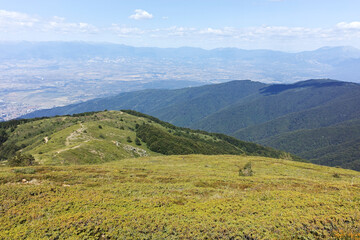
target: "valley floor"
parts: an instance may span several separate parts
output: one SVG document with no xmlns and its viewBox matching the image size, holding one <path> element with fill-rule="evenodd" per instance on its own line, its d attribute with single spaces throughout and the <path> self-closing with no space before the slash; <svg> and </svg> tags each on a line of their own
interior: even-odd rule
<svg viewBox="0 0 360 240">
<path fill-rule="evenodd" d="M 16 168 L 0 167 L 0 239 L 220 239 L 289 239 L 293 238 L 306 239 L 360 239 L 360 172 L 298 162 L 260 157 L 188 155 L 184 156 L 159 156 L 127 159 L 106 163 L 101 165 L 45 166 Z M 243 168 L 250 160 L 252 164 L 253 176 L 239 176 L 239 169 Z"/>
</svg>

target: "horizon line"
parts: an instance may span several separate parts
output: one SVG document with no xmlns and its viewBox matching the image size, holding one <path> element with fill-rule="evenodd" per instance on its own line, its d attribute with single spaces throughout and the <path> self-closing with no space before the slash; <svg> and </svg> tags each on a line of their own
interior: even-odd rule
<svg viewBox="0 0 360 240">
<path fill-rule="evenodd" d="M 295 53 L 310 52 L 328 48 L 328 49 L 335 48 L 350 48 L 358 50 L 360 50 L 359 48 L 349 45 L 337 45 L 331 46 L 327 45 L 309 50 L 289 51 L 280 50 L 267 48 L 258 48 L 250 49 L 235 47 L 221 47 L 221 46 L 214 48 L 208 48 L 210 49 L 200 47 L 192 46 L 167 47 L 145 46 L 137 46 L 120 43 L 105 41 L 95 41 L 73 40 L 69 41 L 57 40 L 32 41 L 24 40 L 0 40 L 0 44 L 11 43 L 78 43 L 97 44 L 101 45 L 102 44 L 107 44 L 123 46 L 135 48 L 144 48 L 167 49 L 178 49 L 185 48 L 200 49 L 205 51 L 209 51 L 221 49 L 234 49 L 248 51 L 268 51 L 288 53 Z"/>
</svg>

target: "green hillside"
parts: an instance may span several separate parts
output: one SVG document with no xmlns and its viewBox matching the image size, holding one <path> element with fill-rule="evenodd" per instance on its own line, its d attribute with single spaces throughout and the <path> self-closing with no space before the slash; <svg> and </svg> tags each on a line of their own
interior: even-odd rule
<svg viewBox="0 0 360 240">
<path fill-rule="evenodd" d="M 92 100 L 77 104 L 45 110 L 38 110 L 23 117 L 30 118 L 48 116 L 62 115 L 78 113 L 94 111 L 102 111 L 106 109 L 113 110 L 130 109 L 134 110 L 155 116 L 163 120 L 179 126 L 189 126 L 190 123 L 194 123 L 207 116 L 225 107 L 234 103 L 239 100 L 258 92 L 262 88 L 268 86 L 267 84 L 256 82 L 245 80 L 247 81 L 233 81 L 225 83 L 173 90 L 147 90 L 134 92 L 122 93 L 118 95 L 106 98 Z"/>
<path fill-rule="evenodd" d="M 259 94 L 256 98 L 248 100 L 244 99 L 220 111 L 208 116 L 192 126 L 194 128 L 199 128 L 207 131 L 220 132 L 237 136 L 236 132 L 251 126 L 258 129 L 258 125 L 269 122 L 276 119 L 292 114 L 297 114 L 291 119 L 285 119 L 284 122 L 279 123 L 280 127 L 288 123 L 294 128 L 310 128 L 333 124 L 356 117 L 360 118 L 360 108 L 357 100 L 360 100 L 360 85 L 351 83 L 322 80 L 309 80 L 306 85 L 300 83 L 291 85 L 277 86 L 277 91 L 274 84 L 262 90 L 262 94 Z M 253 134 L 244 133 L 241 137 L 246 135 L 252 138 Z M 311 118 L 302 124 L 302 118 Z M 272 130 L 273 126 L 265 127 L 266 130 Z M 321 125 L 316 125 L 319 121 L 323 121 Z M 336 119 L 327 119 L 331 117 Z"/>
<path fill-rule="evenodd" d="M 26 117 L 52 116 L 58 114 L 71 114 L 79 112 L 109 109 L 132 109 L 149 114 L 176 125 L 196 129 L 227 134 L 241 140 L 255 142 L 296 154 L 312 162 L 332 166 L 336 165 L 359 170 L 360 160 L 354 139 L 359 139 L 359 126 L 349 126 L 345 122 L 360 120 L 360 84 L 325 79 L 304 81 L 291 84 L 265 84 L 249 81 L 234 81 L 226 83 L 174 90 L 150 90 L 120 94 L 116 96 L 103 99 L 98 99 L 78 104 L 31 113 Z M 343 123 L 341 130 L 350 133 L 341 137 L 341 142 L 336 134 L 329 134 L 323 139 L 323 129 L 329 127 L 334 128 Z M 316 143 L 312 144 L 310 139 L 316 139 Z M 338 153 L 334 152 L 335 146 Z"/>
<path fill-rule="evenodd" d="M 255 98 L 248 102 L 241 101 L 203 119 L 191 127 L 217 132 L 222 132 L 243 140 L 256 142 L 295 154 L 314 163 L 332 166 L 338 166 L 360 170 L 360 158 L 358 145 L 356 139 L 360 139 L 360 127 L 358 123 L 360 116 L 360 85 L 351 83 L 320 80 L 303 82 L 309 84 L 305 86 L 300 84 L 273 86 L 263 89 L 264 95 Z"/>
<path fill-rule="evenodd" d="M 343 123 L 334 125 L 327 127 L 305 130 L 300 130 L 282 134 L 262 140 L 261 143 L 291 152 L 306 159 L 310 159 L 310 161 L 319 164 L 324 164 L 332 166 L 342 166 L 360 171 L 360 150 L 359 146 L 360 140 L 360 120 L 352 120 Z"/>
<path fill-rule="evenodd" d="M 167 155 L 178 154 L 205 154 L 209 155 L 218 154 L 253 155 L 272 157 L 276 158 L 299 159 L 289 154 L 256 144 L 242 141 L 220 134 L 212 134 L 202 131 L 196 131 L 184 128 L 180 128 L 147 115 L 132 111 L 114 111 L 94 112 L 49 118 L 24 120 L 14 120 L 10 122 L 0 123 L 1 134 L 0 155 L 2 161 L 12 158 L 16 153 L 31 154 L 39 164 L 92 164 L 112 161 L 132 157 L 149 156 L 163 154 Z"/>
<path fill-rule="evenodd" d="M 334 101 L 317 107 L 285 115 L 263 123 L 241 129 L 232 134 L 233 135 L 240 139 L 244 139 L 252 141 L 262 141 L 270 137 L 280 135 L 284 133 L 292 132 L 303 129 L 310 129 L 317 130 L 317 129 L 344 123 L 350 120 L 356 119 L 356 120 L 360 119 L 360 105 L 355 102 L 360 98 L 357 96 L 349 96 L 347 99 Z M 318 137 L 316 134 L 312 137 Z M 344 124 L 345 128 L 348 125 Z"/>
<path fill-rule="evenodd" d="M 47 118 L 14 120 L 0 123 L 0 156 L 3 161 L 0 167 L 0 239 L 185 239 L 360 239 L 360 173 L 355 171 L 328 167 L 290 160 L 302 160 L 288 153 L 237 139 L 226 135 L 179 127 L 142 113 L 130 110 L 85 113 Z M 319 161 L 324 156 L 334 165 L 338 165 L 337 155 L 333 160 L 331 155 L 350 148 L 358 147 L 357 130 L 360 123 L 354 120 L 331 127 L 319 128 L 317 134 L 324 134 L 328 144 L 303 132 L 309 138 L 309 142 L 296 149 L 304 149 Z M 31 166 L 9 167 L 5 162 L 11 163 L 14 156 L 27 156 L 33 155 L 37 164 Z M 337 143 L 330 142 L 336 138 L 340 142 L 333 151 L 328 149 Z M 317 152 L 312 150 L 310 140 L 317 142 Z M 357 165 L 356 155 L 343 155 L 355 159 L 350 167 Z M 352 136 L 351 142 L 344 142 L 350 132 Z M 289 135 L 289 142 L 296 140 Z"/>
<path fill-rule="evenodd" d="M 358 239 L 360 235 L 360 176 L 359 172 L 292 161 L 259 157 L 251 157 L 228 155 L 184 155 L 180 156 L 157 156 L 125 159 L 99 165 L 16 167 L 18 168 L 0 167 L 0 239 L 8 240 L 27 239 Z M 250 162 L 254 176 L 239 176 L 239 170 Z"/>
</svg>

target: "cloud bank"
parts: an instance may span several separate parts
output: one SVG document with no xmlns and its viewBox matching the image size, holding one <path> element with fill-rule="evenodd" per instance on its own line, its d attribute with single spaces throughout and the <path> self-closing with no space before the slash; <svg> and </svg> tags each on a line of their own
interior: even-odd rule
<svg viewBox="0 0 360 240">
<path fill-rule="evenodd" d="M 12 35 L 17 40 L 32 40 L 30 36 L 40 35 L 44 38 L 50 35 L 52 40 L 76 40 L 93 41 L 93 39 L 100 41 L 116 42 L 134 45 L 147 45 L 167 47 L 188 46 L 194 46 L 208 48 L 223 47 L 258 48 L 267 48 L 283 50 L 282 48 L 297 49 L 301 50 L 320 47 L 326 45 L 351 45 L 356 47 L 360 47 L 360 21 L 346 22 L 340 22 L 331 27 L 325 28 L 292 27 L 284 26 L 255 26 L 242 28 L 230 27 L 217 28 L 210 26 L 203 28 L 177 26 L 173 26 L 158 28 L 142 28 L 140 23 L 134 26 L 128 24 L 114 23 L 109 26 L 95 26 L 89 23 L 83 22 L 72 22 L 68 21 L 64 18 L 56 16 L 47 19 L 18 12 L 0 10 L 0 40 L 9 40 L 8 36 Z M 137 9 L 129 18 L 136 20 L 147 19 L 153 18 L 153 15 L 141 9 Z"/>
</svg>

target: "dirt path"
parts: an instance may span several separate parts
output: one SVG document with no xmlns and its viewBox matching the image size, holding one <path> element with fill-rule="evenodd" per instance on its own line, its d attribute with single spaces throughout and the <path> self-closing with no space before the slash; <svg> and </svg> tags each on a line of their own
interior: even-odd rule
<svg viewBox="0 0 360 240">
<path fill-rule="evenodd" d="M 80 124 L 80 128 L 74 131 L 68 136 L 66 138 L 65 142 L 65 146 L 69 146 L 71 145 L 71 141 L 78 139 L 83 135 L 86 128 L 81 122 Z M 55 153 L 58 154 L 62 152 L 74 149 L 81 147 L 84 143 L 89 142 L 91 139 L 91 137 L 87 136 L 88 139 L 85 140 L 79 144 L 75 146 L 59 150 Z"/>
<path fill-rule="evenodd" d="M 86 129 L 82 123 L 80 123 L 80 125 L 81 127 L 73 132 L 66 138 L 65 145 L 68 146 L 70 145 L 71 140 L 77 139 Z"/>
<path fill-rule="evenodd" d="M 62 152 L 74 149 L 78 148 L 82 145 L 84 144 L 82 143 L 80 144 L 70 148 L 62 149 L 56 152 L 56 154 L 58 154 Z"/>
</svg>

